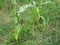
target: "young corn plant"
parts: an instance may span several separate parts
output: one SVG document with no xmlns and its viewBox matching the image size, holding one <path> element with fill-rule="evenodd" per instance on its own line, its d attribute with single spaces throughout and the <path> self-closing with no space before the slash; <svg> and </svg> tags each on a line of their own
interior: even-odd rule
<svg viewBox="0 0 60 45">
<path fill-rule="evenodd" d="M 36 18 L 37 16 L 37 22 L 42 19 L 43 22 L 42 23 L 44 28 L 42 29 L 45 30 L 46 28 L 46 21 L 44 17 L 40 14 L 41 10 L 41 9 L 35 1 L 31 2 L 33 1 L 30 0 L 30 3 L 35 4 L 36 11 L 37 13 Z M 42 4 L 42 0 L 40 0 L 40 5 L 43 5 Z M 49 0 L 48 2 L 50 2 Z M 41 7 L 42 7 L 43 6 L 41 6 Z"/>
<path fill-rule="evenodd" d="M 37 12 L 37 17 L 38 15 L 37 19 L 38 17 L 38 22 L 41 18 L 43 22 L 42 23 L 44 27 L 43 30 L 47 29 L 46 28 L 46 21 L 44 17 L 40 14 L 41 10 L 42 9 L 37 6 L 36 8 Z M 40 0 L 40 6 L 42 4 L 42 0 Z"/>
<path fill-rule="evenodd" d="M 18 35 L 21 31 L 21 26 L 19 18 L 20 18 L 17 12 L 17 4 L 16 0 L 11 0 L 11 1 L 14 6 L 14 14 L 13 12 L 14 16 L 15 23 L 16 27 L 15 25 L 16 32 L 14 33 L 14 37 L 17 41 L 18 39 Z"/>
</svg>

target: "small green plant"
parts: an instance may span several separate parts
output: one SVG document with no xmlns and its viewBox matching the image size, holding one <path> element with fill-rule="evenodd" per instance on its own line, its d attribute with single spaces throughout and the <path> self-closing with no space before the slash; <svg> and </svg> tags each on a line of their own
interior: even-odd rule
<svg viewBox="0 0 60 45">
<path fill-rule="evenodd" d="M 36 10 L 37 8 L 37 12 L 38 18 L 37 16 L 38 20 L 42 19 L 43 22 L 42 23 L 44 26 L 43 30 L 47 29 L 46 28 L 46 21 L 44 17 L 40 14 L 41 10 L 37 5 Z M 42 0 L 40 2 L 40 4 L 42 4 Z"/>
<path fill-rule="evenodd" d="M 21 26 L 19 18 L 20 18 L 17 12 L 17 4 L 16 0 L 11 0 L 11 1 L 14 6 L 14 14 L 13 12 L 14 16 L 15 23 L 16 27 L 15 25 L 16 32 L 14 34 L 15 39 L 18 40 L 19 33 L 21 32 Z"/>
</svg>

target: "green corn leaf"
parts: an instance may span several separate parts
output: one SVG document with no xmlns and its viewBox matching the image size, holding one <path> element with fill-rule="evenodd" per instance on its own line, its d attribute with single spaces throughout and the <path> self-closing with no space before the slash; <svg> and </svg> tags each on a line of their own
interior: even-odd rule
<svg viewBox="0 0 60 45">
<path fill-rule="evenodd" d="M 39 18 L 40 16 L 40 11 L 38 7 L 37 6 L 37 12 Z"/>
</svg>

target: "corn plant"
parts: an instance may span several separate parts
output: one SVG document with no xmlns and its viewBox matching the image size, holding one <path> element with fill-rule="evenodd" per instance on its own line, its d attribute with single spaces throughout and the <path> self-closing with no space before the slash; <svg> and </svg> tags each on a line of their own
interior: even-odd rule
<svg viewBox="0 0 60 45">
<path fill-rule="evenodd" d="M 14 16 L 15 23 L 16 27 L 15 25 L 16 31 L 14 34 L 15 39 L 18 40 L 18 35 L 21 30 L 21 26 L 18 14 L 17 13 L 17 4 L 16 0 L 11 0 L 11 1 L 14 6 L 14 14 L 13 12 Z"/>
<path fill-rule="evenodd" d="M 41 10 L 42 9 L 37 6 L 36 8 L 38 17 L 37 16 L 38 20 L 42 19 L 44 21 L 42 23 L 44 27 L 43 30 L 47 29 L 46 28 L 46 21 L 44 17 L 40 14 Z M 42 4 L 42 0 L 40 0 L 40 5 L 43 5 Z M 49 0 L 48 2 L 50 2 Z M 44 2 L 43 4 L 45 4 Z M 41 6 L 41 7 L 42 7 L 43 6 Z"/>
</svg>

